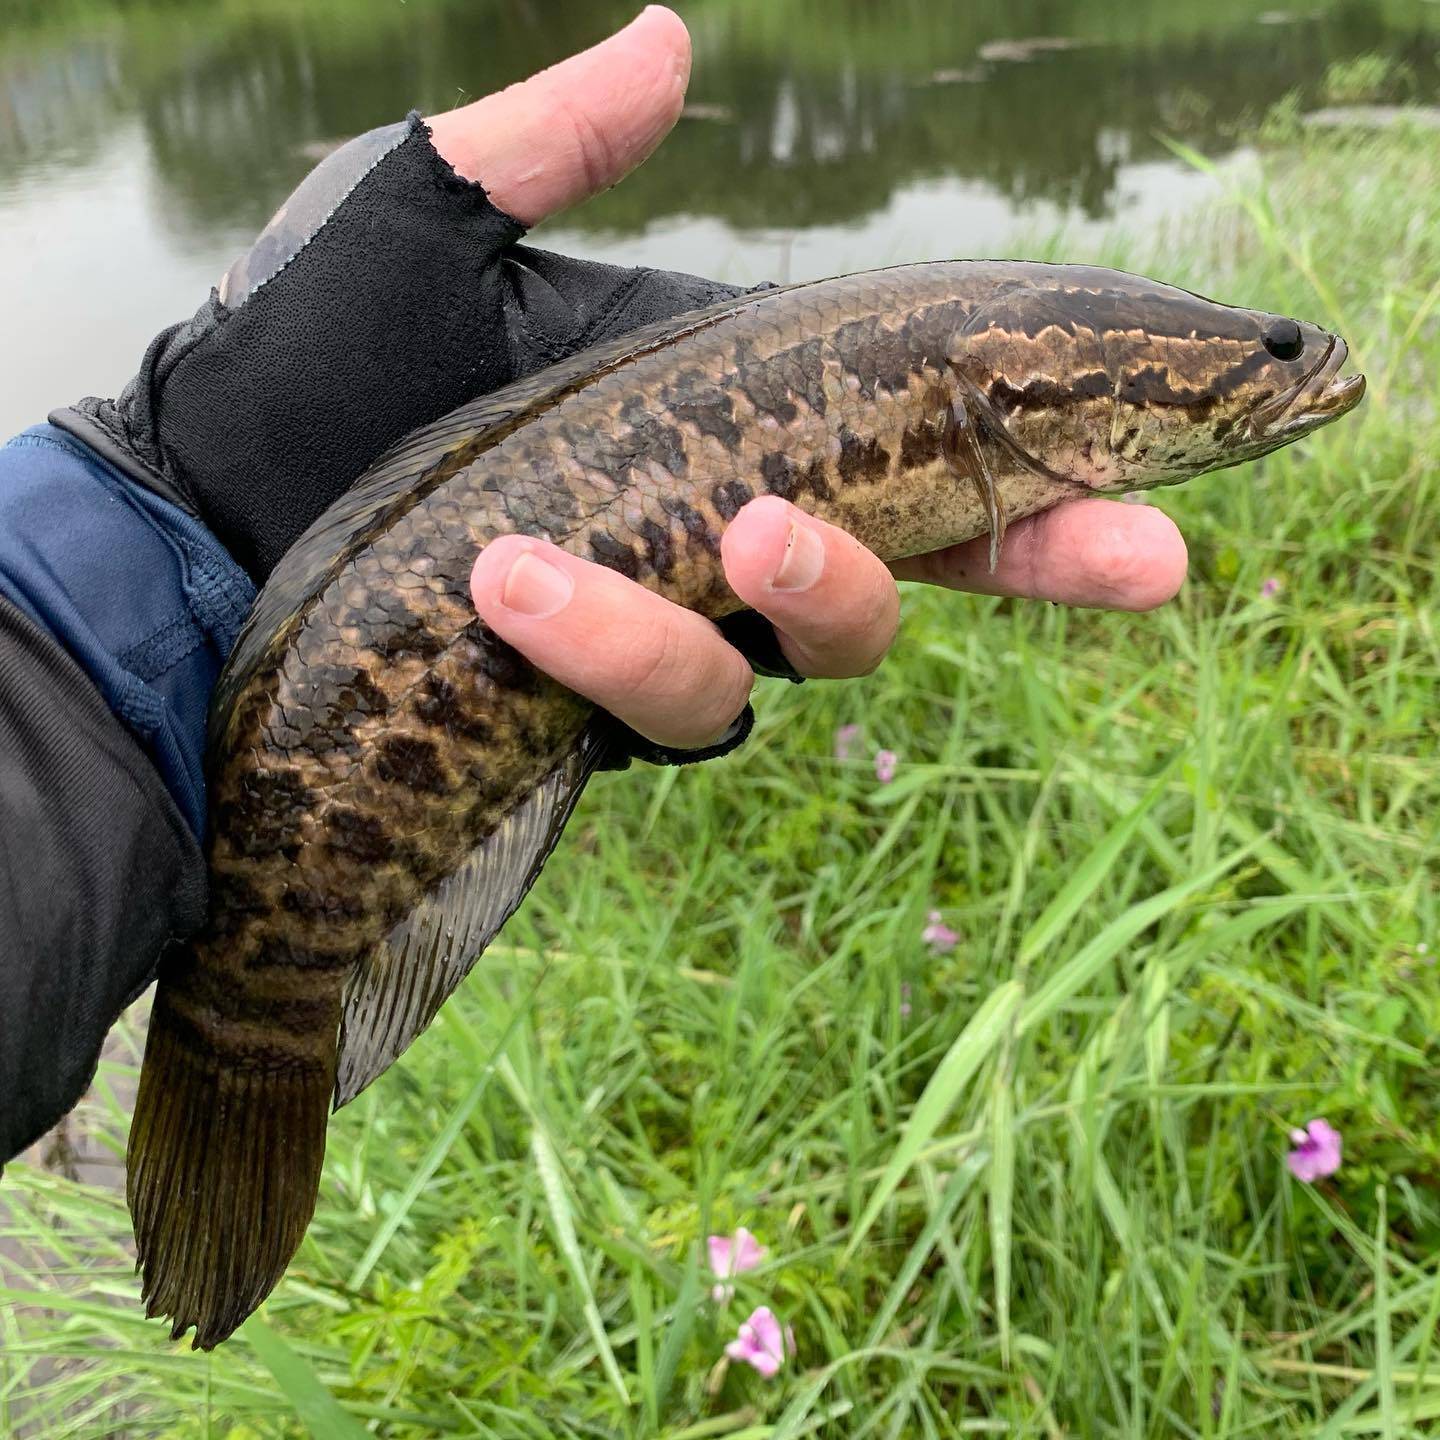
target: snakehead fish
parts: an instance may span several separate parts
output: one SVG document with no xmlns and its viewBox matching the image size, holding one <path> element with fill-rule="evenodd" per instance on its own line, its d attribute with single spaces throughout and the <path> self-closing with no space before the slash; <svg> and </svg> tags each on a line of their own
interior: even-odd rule
<svg viewBox="0 0 1440 1440">
<path fill-rule="evenodd" d="M 525 662 L 476 619 L 467 584 L 476 553 L 498 534 L 542 536 L 714 619 L 741 608 L 720 566 L 720 535 L 744 502 L 768 492 L 843 527 L 887 561 L 990 534 L 992 566 L 1008 522 L 1074 496 L 1145 489 L 1252 459 L 1306 435 L 1359 403 L 1364 377 L 1340 378 L 1345 342 L 1308 323 L 1222 305 L 1156 282 L 1093 268 L 1002 262 L 944 262 L 900 267 L 738 297 L 578 355 L 405 439 L 304 535 L 267 582 L 217 688 L 211 720 L 210 914 L 205 930 L 162 966 L 130 1140 L 128 1190 L 147 1305 L 207 1349 L 227 1337 L 276 1285 L 314 1213 L 329 1110 L 356 1096 L 423 1030 L 527 892 L 607 747 L 605 717 Z"/>
</svg>

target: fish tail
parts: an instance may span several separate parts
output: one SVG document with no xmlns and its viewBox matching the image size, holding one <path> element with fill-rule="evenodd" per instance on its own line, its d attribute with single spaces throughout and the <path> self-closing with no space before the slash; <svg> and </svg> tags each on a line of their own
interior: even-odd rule
<svg viewBox="0 0 1440 1440">
<path fill-rule="evenodd" d="M 335 1025 L 327 1026 L 328 1046 L 312 1032 L 305 1051 L 280 1049 L 239 1059 L 227 1053 L 212 1029 L 191 1017 L 185 998 L 162 982 L 151 1019 L 127 1154 L 127 1200 L 132 1214 L 146 1315 L 171 1317 L 175 1340 L 194 1326 L 193 1348 L 209 1350 L 225 1339 L 269 1296 L 297 1249 L 315 1209 L 324 1154 L 326 1125 L 335 1081 Z"/>
</svg>

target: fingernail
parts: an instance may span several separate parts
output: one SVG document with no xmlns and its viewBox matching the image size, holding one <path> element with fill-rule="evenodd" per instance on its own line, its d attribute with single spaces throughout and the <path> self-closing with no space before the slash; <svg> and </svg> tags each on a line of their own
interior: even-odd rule
<svg viewBox="0 0 1440 1440">
<path fill-rule="evenodd" d="M 545 619 L 557 614 L 572 599 L 573 581 L 569 575 L 534 553 L 528 551 L 521 554 L 511 565 L 501 590 L 501 601 L 508 609 L 532 618 Z"/>
<path fill-rule="evenodd" d="M 798 592 L 808 590 L 818 581 L 824 569 L 825 555 L 823 542 L 819 535 L 809 528 L 792 522 L 784 554 L 769 586 L 773 591 Z"/>
</svg>

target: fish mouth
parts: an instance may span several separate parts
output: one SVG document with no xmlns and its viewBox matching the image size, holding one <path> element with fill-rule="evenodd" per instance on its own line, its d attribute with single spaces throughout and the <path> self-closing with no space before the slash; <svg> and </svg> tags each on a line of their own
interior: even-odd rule
<svg viewBox="0 0 1440 1440">
<path fill-rule="evenodd" d="M 1271 397 L 1253 411 L 1248 422 L 1252 438 L 1258 440 L 1289 440 L 1310 432 L 1344 415 L 1357 406 L 1365 393 L 1366 383 L 1363 373 L 1342 377 L 1338 373 L 1348 359 L 1348 347 L 1341 337 L 1331 336 L 1328 345 L 1318 361 L 1299 381 Z"/>
</svg>

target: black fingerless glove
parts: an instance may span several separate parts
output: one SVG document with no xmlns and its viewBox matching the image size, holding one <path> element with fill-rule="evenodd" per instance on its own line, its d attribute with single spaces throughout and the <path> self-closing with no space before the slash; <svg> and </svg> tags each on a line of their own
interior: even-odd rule
<svg viewBox="0 0 1440 1440">
<path fill-rule="evenodd" d="M 482 186 L 460 178 L 430 143 L 428 127 L 416 116 L 359 137 L 332 154 L 305 179 L 193 318 L 158 335 L 119 400 L 87 399 L 50 416 L 128 476 L 199 517 L 259 584 L 296 538 L 396 440 L 447 412 L 592 344 L 739 293 L 738 288 L 683 274 L 579 261 L 516 245 L 526 228 L 491 204 Z M 768 638 L 768 656 L 753 650 L 760 673 L 794 674 L 774 643 L 773 631 L 740 621 L 736 633 Z M 653 758 L 697 759 L 693 752 L 661 752 L 637 738 L 631 752 Z"/>
</svg>

